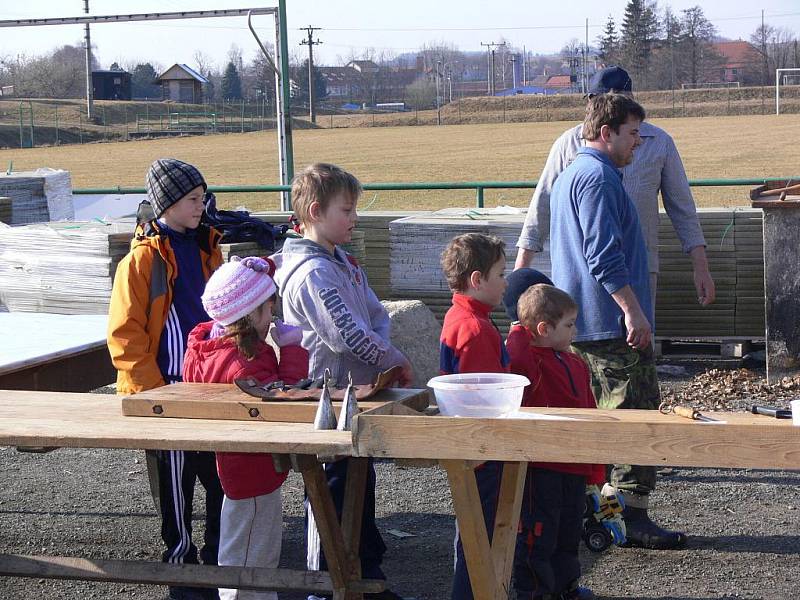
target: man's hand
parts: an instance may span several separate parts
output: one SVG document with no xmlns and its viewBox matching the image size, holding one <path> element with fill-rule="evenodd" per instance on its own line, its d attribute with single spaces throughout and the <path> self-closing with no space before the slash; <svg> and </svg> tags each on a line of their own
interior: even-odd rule
<svg viewBox="0 0 800 600">
<path fill-rule="evenodd" d="M 532 267 L 536 254 L 536 252 L 528 249 L 522 248 L 518 248 L 517 256 L 515 261 L 514 270 L 522 268 L 528 268 Z"/>
<path fill-rule="evenodd" d="M 637 305 L 636 310 L 625 311 L 625 324 L 627 332 L 626 340 L 629 345 L 637 349 L 643 349 L 648 347 L 651 342 L 652 331 L 649 321 Z"/>
<path fill-rule="evenodd" d="M 651 342 L 652 332 L 650 322 L 644 314 L 637 298 L 630 285 L 627 285 L 612 293 L 612 297 L 624 314 L 624 321 L 626 329 L 626 340 L 629 345 L 638 349 L 643 349 L 648 347 Z"/>
<path fill-rule="evenodd" d="M 715 301 L 715 284 L 709 270 L 705 249 L 703 246 L 697 246 L 689 252 L 693 265 L 693 278 L 699 304 L 706 307 Z"/>
</svg>

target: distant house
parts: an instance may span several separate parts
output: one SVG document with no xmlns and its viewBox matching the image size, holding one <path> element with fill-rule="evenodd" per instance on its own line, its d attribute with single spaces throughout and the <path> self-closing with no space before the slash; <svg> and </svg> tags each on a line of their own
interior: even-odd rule
<svg viewBox="0 0 800 600">
<path fill-rule="evenodd" d="M 738 82 L 744 85 L 754 84 L 760 82 L 763 65 L 763 60 L 758 50 L 749 42 L 738 40 L 737 41 L 721 42 L 713 44 L 713 48 L 722 58 L 722 63 L 717 76 L 716 81 L 729 83 Z"/>
<path fill-rule="evenodd" d="M 346 66 L 330 67 L 319 67 L 321 73 L 326 82 L 327 95 L 326 100 L 330 101 L 372 105 L 379 103 L 404 101 L 405 88 L 413 82 L 419 74 L 415 69 L 409 69 L 379 66 L 372 61 L 363 60 L 349 62 Z"/>
<path fill-rule="evenodd" d="M 162 99 L 185 103 L 203 103 L 203 85 L 208 84 L 208 79 L 204 77 L 186 65 L 176 63 L 157 78 L 156 83 L 160 85 L 162 90 Z"/>
<path fill-rule="evenodd" d="M 92 78 L 93 98 L 99 100 L 131 100 L 131 73 L 121 70 L 98 70 L 92 72 Z"/>
<path fill-rule="evenodd" d="M 551 75 L 547 80 L 543 87 L 549 90 L 556 90 L 563 91 L 574 86 L 571 75 Z"/>
<path fill-rule="evenodd" d="M 356 60 L 348 62 L 347 66 L 352 68 L 360 73 L 367 75 L 373 75 L 379 73 L 380 68 L 377 64 L 370 60 Z"/>
</svg>

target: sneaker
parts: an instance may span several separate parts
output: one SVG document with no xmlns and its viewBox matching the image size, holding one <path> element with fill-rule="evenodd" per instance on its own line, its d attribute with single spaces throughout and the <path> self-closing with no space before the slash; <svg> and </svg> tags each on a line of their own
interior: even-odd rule
<svg viewBox="0 0 800 600">
<path fill-rule="evenodd" d="M 215 588 L 199 588 L 179 586 L 169 587 L 169 593 L 168 600 L 210 600 L 215 597 L 218 600 L 218 590 Z"/>
<path fill-rule="evenodd" d="M 627 541 L 621 546 L 626 547 L 637 547 L 660 550 L 667 549 L 678 549 L 684 547 L 688 541 L 685 533 L 663 529 L 651 520 L 645 508 L 626 506 L 623 516 L 626 527 L 626 533 Z"/>
</svg>

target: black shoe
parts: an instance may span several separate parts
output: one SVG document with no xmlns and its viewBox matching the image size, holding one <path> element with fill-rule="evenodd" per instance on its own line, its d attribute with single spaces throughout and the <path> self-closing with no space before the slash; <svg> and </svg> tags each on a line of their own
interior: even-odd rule
<svg viewBox="0 0 800 600">
<path fill-rule="evenodd" d="M 384 591 L 375 593 L 366 593 L 363 595 L 365 600 L 403 600 L 403 597 L 389 589 L 385 589 Z"/>
<path fill-rule="evenodd" d="M 627 541 L 621 546 L 626 547 L 637 547 L 660 550 L 667 549 L 678 549 L 684 547 L 687 542 L 687 536 L 682 532 L 673 531 L 662 528 L 652 521 L 648 515 L 647 509 L 627 506 L 623 512 L 623 516 L 626 528 Z"/>
<path fill-rule="evenodd" d="M 597 598 L 590 588 L 574 584 L 571 588 L 564 592 L 559 596 L 560 600 L 594 600 Z"/>
</svg>

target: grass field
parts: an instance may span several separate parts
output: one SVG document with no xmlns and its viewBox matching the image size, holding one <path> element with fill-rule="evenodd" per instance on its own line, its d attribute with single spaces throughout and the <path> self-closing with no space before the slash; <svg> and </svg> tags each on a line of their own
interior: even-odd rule
<svg viewBox="0 0 800 600">
<path fill-rule="evenodd" d="M 538 177 L 552 142 L 572 122 L 465 125 L 304 130 L 294 132 L 295 167 L 318 161 L 335 162 L 353 172 L 364 182 L 402 182 L 512 180 L 534 180 Z M 0 166 L 4 171 L 11 160 L 15 171 L 41 167 L 62 168 L 71 171 L 74 187 L 143 186 L 144 173 L 152 160 L 170 155 L 197 164 L 210 183 L 220 185 L 277 183 L 276 137 L 274 131 L 127 142 L 101 143 L 44 148 L 0 150 Z M 690 178 L 734 178 L 800 176 L 800 149 L 794 143 L 800 132 L 800 121 L 796 115 L 687 118 L 653 120 L 673 134 Z M 360 207 L 378 210 L 423 209 L 474 205 L 474 192 L 459 191 L 366 193 Z M 699 206 L 740 206 L 749 204 L 747 187 L 694 189 Z M 278 201 L 276 194 L 230 194 L 220 199 L 223 206 L 246 205 L 250 210 L 277 209 Z M 524 190 L 500 190 L 486 192 L 486 205 L 509 204 L 526 206 L 531 192 Z"/>
</svg>

